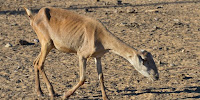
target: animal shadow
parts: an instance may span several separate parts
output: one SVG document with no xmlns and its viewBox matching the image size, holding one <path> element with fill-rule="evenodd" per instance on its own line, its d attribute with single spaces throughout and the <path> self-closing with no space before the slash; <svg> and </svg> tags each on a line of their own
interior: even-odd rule
<svg viewBox="0 0 200 100">
<path fill-rule="evenodd" d="M 124 90 L 117 90 L 118 92 L 119 93 L 123 95 L 130 95 L 128 96 L 133 95 L 139 95 L 147 93 L 163 94 L 167 94 L 178 93 L 184 93 L 182 92 L 187 93 L 200 93 L 200 87 L 198 86 L 192 86 L 190 87 L 184 87 L 184 89 L 179 91 L 178 89 L 176 92 L 176 88 L 172 87 L 157 88 L 149 88 L 145 89 L 138 93 L 135 93 L 137 90 L 129 88 L 125 88 Z M 200 98 L 200 95 L 196 96 L 190 97 L 181 98 L 184 99 L 192 98 L 195 99 Z M 169 91 L 164 91 L 164 92 L 161 90 L 171 90 Z"/>
</svg>

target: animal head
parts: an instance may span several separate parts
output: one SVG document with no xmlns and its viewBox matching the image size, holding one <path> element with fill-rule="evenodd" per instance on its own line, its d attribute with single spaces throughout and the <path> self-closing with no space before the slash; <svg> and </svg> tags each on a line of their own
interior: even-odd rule
<svg viewBox="0 0 200 100">
<path fill-rule="evenodd" d="M 154 81 L 159 79 L 159 74 L 156 66 L 152 56 L 150 52 L 148 52 L 145 50 L 141 50 L 141 52 L 140 52 L 136 55 L 132 57 L 131 63 L 135 68 L 135 69 L 143 75 L 149 78 Z"/>
</svg>

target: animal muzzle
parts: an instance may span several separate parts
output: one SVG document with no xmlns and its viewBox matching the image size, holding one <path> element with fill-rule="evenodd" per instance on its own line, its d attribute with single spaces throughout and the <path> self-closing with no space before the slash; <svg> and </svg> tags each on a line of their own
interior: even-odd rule
<svg viewBox="0 0 200 100">
<path fill-rule="evenodd" d="M 156 81 L 159 80 L 159 75 L 157 73 L 156 75 L 152 75 L 149 77 L 152 81 Z"/>
<path fill-rule="evenodd" d="M 159 80 L 159 75 L 157 73 L 154 77 L 154 81 Z"/>
</svg>

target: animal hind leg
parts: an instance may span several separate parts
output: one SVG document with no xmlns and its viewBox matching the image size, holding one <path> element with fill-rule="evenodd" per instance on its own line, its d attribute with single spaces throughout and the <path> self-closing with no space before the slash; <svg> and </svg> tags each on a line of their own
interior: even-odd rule
<svg viewBox="0 0 200 100">
<path fill-rule="evenodd" d="M 47 88 L 49 92 L 49 94 L 53 99 L 54 93 L 54 92 L 53 88 L 48 79 L 44 71 L 44 62 L 47 55 L 53 47 L 53 45 L 50 41 L 50 44 L 48 41 L 47 43 L 43 43 L 43 45 L 41 47 L 41 51 L 38 57 L 37 59 L 36 57 L 35 65 L 34 69 L 35 69 L 36 76 L 35 80 L 36 78 L 36 88 L 39 95 L 41 92 L 40 86 L 39 75 L 38 71 L 41 73 L 44 80 L 46 84 Z"/>
<path fill-rule="evenodd" d="M 39 75 L 38 64 L 40 56 L 40 54 L 39 54 L 36 59 L 35 59 L 33 64 L 34 64 L 35 80 L 35 88 L 38 96 L 42 96 L 43 93 L 42 93 L 40 85 Z"/>
<path fill-rule="evenodd" d="M 34 61 L 33 64 L 34 66 L 37 62 L 38 63 L 41 53 L 42 52 L 40 52 Z"/>
</svg>

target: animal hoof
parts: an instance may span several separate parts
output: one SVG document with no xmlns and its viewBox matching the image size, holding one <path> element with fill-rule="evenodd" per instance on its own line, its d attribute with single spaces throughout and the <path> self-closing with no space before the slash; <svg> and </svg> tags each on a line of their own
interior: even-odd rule
<svg viewBox="0 0 200 100">
<path fill-rule="evenodd" d="M 50 98 L 51 97 L 54 97 L 54 94 L 49 93 Z"/>
<path fill-rule="evenodd" d="M 50 100 L 54 100 L 54 96 L 52 96 L 54 95 L 50 96 Z"/>
<path fill-rule="evenodd" d="M 106 97 L 103 97 L 103 100 L 110 100 Z"/>
<path fill-rule="evenodd" d="M 68 98 L 72 95 L 73 92 L 72 91 L 68 91 L 68 92 L 63 94 L 63 100 L 67 99 Z"/>
<path fill-rule="evenodd" d="M 42 97 L 43 95 L 44 94 L 40 91 L 38 91 L 37 94 L 38 97 Z"/>
</svg>

